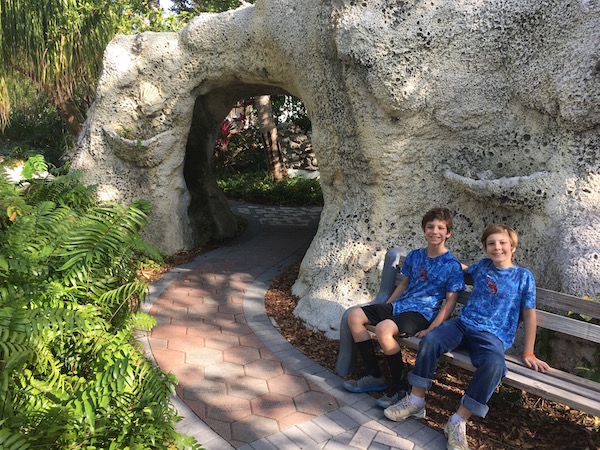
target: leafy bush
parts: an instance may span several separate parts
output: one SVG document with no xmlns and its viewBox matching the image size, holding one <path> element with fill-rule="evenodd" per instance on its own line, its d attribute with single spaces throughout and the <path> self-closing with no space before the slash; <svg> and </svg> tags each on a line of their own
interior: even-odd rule
<svg viewBox="0 0 600 450">
<path fill-rule="evenodd" d="M 261 143 L 260 132 L 259 127 L 250 127 L 239 133 L 230 135 L 225 149 L 220 146 L 216 146 L 213 158 L 213 170 L 218 176 L 225 177 L 248 172 L 250 173 L 264 171 L 268 168 L 264 150 Z"/>
<path fill-rule="evenodd" d="M 216 181 L 228 198 L 256 203 L 294 206 L 323 205 L 323 197 L 319 179 L 287 178 L 275 183 L 271 175 L 263 172 L 255 172 L 229 177 Z"/>
<path fill-rule="evenodd" d="M 11 104 L 10 123 L 4 131 L 0 133 L 0 155 L 15 159 L 27 159 L 30 155 L 41 154 L 45 156 L 46 160 L 56 166 L 61 165 L 61 157 L 72 146 L 73 138 L 68 128 L 63 122 L 55 108 L 45 95 L 39 93 L 24 79 L 19 80 L 10 80 Z"/>
<path fill-rule="evenodd" d="M 16 188 L 0 175 L 0 192 L 5 193 L 1 211 L 8 211 L 0 230 L 0 422 L 0 448 L 13 449 L 37 448 L 60 449 L 66 448 L 109 449 L 139 448 L 152 449 L 199 448 L 194 440 L 177 434 L 174 424 L 178 419 L 169 399 L 174 390 L 175 378 L 158 369 L 144 357 L 134 335 L 136 328 L 149 329 L 156 323 L 152 317 L 139 311 L 140 302 L 145 298 L 148 285 L 137 276 L 141 261 L 147 258 L 161 261 L 161 255 L 138 234 L 148 221 L 149 204 L 141 200 L 127 207 L 115 204 L 98 204 L 93 201 L 93 190 L 82 186 L 76 174 L 60 175 L 53 179 L 30 179 L 28 189 Z"/>
</svg>

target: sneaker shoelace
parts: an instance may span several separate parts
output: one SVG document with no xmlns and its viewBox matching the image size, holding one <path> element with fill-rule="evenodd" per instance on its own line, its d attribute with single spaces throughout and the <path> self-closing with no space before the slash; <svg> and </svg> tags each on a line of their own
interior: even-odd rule
<svg viewBox="0 0 600 450">
<path fill-rule="evenodd" d="M 411 406 L 411 404 L 409 396 L 405 396 L 407 397 L 402 398 L 399 402 L 394 405 L 390 406 L 391 411 L 399 411 L 405 409 L 406 409 Z"/>
<path fill-rule="evenodd" d="M 457 423 L 450 427 L 451 429 L 451 434 L 454 442 L 462 446 L 466 444 L 466 423 L 461 421 Z"/>
</svg>

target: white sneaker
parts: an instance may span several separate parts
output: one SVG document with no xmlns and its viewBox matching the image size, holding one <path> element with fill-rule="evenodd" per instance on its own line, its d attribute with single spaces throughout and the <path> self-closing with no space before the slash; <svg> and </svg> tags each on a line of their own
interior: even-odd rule
<svg viewBox="0 0 600 450">
<path fill-rule="evenodd" d="M 449 420 L 444 428 L 444 432 L 447 438 L 447 444 L 446 446 L 447 450 L 469 450 L 469 447 L 467 443 L 466 432 L 466 421 L 459 420 L 453 423 Z"/>
<path fill-rule="evenodd" d="M 411 402 L 411 397 L 409 393 L 397 403 L 385 409 L 383 414 L 389 419 L 395 421 L 402 421 L 408 418 L 413 417 L 419 419 L 424 418 L 426 414 L 425 405 L 419 406 Z"/>
</svg>

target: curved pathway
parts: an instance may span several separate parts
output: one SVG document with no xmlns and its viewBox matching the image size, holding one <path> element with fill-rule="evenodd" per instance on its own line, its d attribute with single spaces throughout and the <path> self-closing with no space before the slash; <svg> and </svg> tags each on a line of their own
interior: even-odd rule
<svg viewBox="0 0 600 450">
<path fill-rule="evenodd" d="M 443 435 L 414 420 L 397 423 L 385 419 L 374 398 L 366 394 L 351 394 L 341 387 L 343 380 L 303 355 L 282 337 L 264 312 L 264 297 L 271 280 L 301 258 L 316 233 L 321 208 L 272 207 L 232 203 L 234 213 L 245 216 L 249 225 L 245 234 L 230 244 L 201 256 L 192 262 L 171 271 L 154 283 L 144 309 L 157 319 L 157 327 L 139 336 L 148 357 L 164 370 L 175 374 L 179 380 L 173 402 L 182 420 L 176 425 L 179 432 L 196 438 L 206 450 L 231 449 L 443 449 L 446 441 Z"/>
</svg>

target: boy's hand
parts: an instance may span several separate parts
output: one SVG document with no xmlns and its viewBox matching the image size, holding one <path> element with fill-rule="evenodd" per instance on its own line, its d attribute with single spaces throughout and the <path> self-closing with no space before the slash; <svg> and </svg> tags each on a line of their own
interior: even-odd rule
<svg viewBox="0 0 600 450">
<path fill-rule="evenodd" d="M 428 328 L 423 330 L 422 330 L 414 334 L 414 337 L 421 338 L 422 338 L 432 330 Z"/>
<path fill-rule="evenodd" d="M 523 355 L 522 359 L 527 367 L 537 372 L 546 373 L 551 367 L 545 362 L 539 359 L 533 355 L 526 355 L 528 356 Z"/>
</svg>

